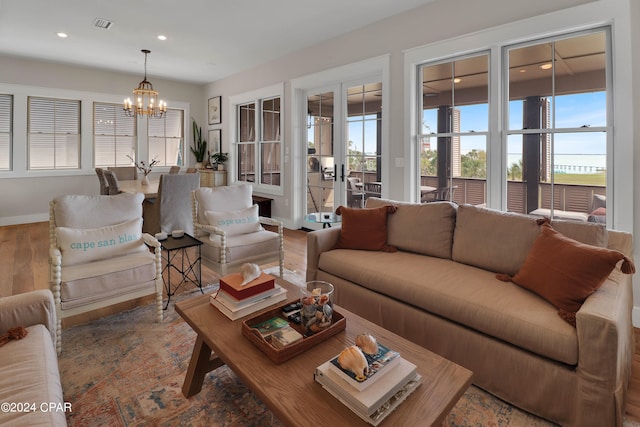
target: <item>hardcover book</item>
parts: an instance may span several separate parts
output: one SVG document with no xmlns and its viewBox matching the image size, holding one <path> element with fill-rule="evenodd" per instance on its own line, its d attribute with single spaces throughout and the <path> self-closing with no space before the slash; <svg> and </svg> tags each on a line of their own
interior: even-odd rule
<svg viewBox="0 0 640 427">
<path fill-rule="evenodd" d="M 224 291 L 219 291 L 217 297 L 223 304 L 231 309 L 236 310 L 245 307 L 263 299 L 268 298 L 280 292 L 281 288 L 279 285 L 275 285 L 274 287 L 263 292 L 258 293 L 252 296 L 239 300 L 231 295 Z"/>
<path fill-rule="evenodd" d="M 299 332 L 289 325 L 281 328 L 274 332 L 271 336 L 271 342 L 274 347 L 279 348 L 283 348 L 290 344 L 294 343 L 304 338 Z"/>
<path fill-rule="evenodd" d="M 287 291 L 283 288 L 279 288 L 280 291 L 271 296 L 244 307 L 236 309 L 232 309 L 225 305 L 224 304 L 222 299 L 216 298 L 215 294 L 210 295 L 210 303 L 227 317 L 232 320 L 235 320 L 253 313 L 285 300 L 287 299 Z M 219 293 L 224 291 L 219 291 Z"/>
<path fill-rule="evenodd" d="M 357 391 L 347 385 L 336 373 L 331 367 L 331 361 L 326 362 L 318 367 L 314 374 L 315 381 L 322 385 L 326 390 L 361 418 L 373 425 L 377 425 L 385 418 L 410 394 L 414 391 L 421 382 L 422 378 L 418 373 L 415 365 L 399 357 L 400 361 L 373 386 L 363 391 Z"/>
<path fill-rule="evenodd" d="M 252 281 L 241 287 L 243 280 L 241 273 L 232 274 L 225 276 L 220 279 L 220 289 L 223 290 L 236 299 L 241 300 L 271 289 L 275 286 L 275 278 L 268 274 L 262 272 L 260 276 Z"/>
<path fill-rule="evenodd" d="M 364 390 L 381 378 L 389 371 L 400 362 L 401 358 L 398 352 L 391 350 L 378 342 L 378 352 L 374 355 L 370 355 L 363 352 L 368 363 L 369 368 L 364 380 L 358 380 L 353 372 L 347 369 L 342 368 L 338 361 L 338 356 L 330 360 L 330 366 L 336 374 L 352 387 L 359 391 Z"/>
</svg>

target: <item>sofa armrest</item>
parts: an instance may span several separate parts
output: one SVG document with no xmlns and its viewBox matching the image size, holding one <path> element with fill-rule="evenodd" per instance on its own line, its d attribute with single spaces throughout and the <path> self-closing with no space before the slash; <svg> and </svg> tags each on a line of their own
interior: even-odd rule
<svg viewBox="0 0 640 427">
<path fill-rule="evenodd" d="M 625 275 L 617 267 L 602 286 L 586 300 L 576 315 L 576 325 L 578 338 L 579 354 L 578 371 L 580 376 L 588 378 L 590 382 L 594 382 L 611 391 L 615 391 L 629 380 L 632 358 L 635 350 L 634 335 L 631 316 L 633 301 L 631 275 Z"/>
<path fill-rule="evenodd" d="M 6 297 L 0 298 L 0 334 L 3 334 L 13 327 L 22 326 L 26 327 L 41 324 L 45 326 L 50 332 L 54 348 L 56 341 L 56 311 L 52 294 L 50 290 L 44 289 Z"/>
<path fill-rule="evenodd" d="M 308 281 L 316 279 L 318 268 L 320 255 L 325 252 L 333 249 L 337 243 L 339 238 L 341 229 L 339 228 L 327 228 L 320 230 L 312 231 L 307 234 L 307 263 L 306 280 Z"/>
</svg>

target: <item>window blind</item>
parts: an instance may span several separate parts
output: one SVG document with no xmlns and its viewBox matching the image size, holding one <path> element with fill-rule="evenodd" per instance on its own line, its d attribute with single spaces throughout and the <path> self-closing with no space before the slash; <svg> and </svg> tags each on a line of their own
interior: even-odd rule
<svg viewBox="0 0 640 427">
<path fill-rule="evenodd" d="M 50 98 L 28 97 L 29 169 L 79 169 L 80 145 L 80 101 Z"/>
<path fill-rule="evenodd" d="M 11 170 L 11 157 L 12 125 L 12 117 L 13 95 L 0 94 L 0 170 Z"/>
</svg>

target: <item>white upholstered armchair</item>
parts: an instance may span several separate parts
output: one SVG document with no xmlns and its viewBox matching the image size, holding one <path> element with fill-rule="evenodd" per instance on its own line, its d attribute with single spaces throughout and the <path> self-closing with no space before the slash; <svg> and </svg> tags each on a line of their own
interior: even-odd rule
<svg viewBox="0 0 640 427">
<path fill-rule="evenodd" d="M 156 321 L 162 321 L 162 277 L 161 250 L 159 242 L 151 235 L 142 233 L 142 202 L 145 196 L 141 193 L 134 194 L 122 193 L 114 196 L 101 195 L 97 196 L 73 195 L 60 196 L 50 202 L 50 283 L 57 312 L 56 341 L 57 353 L 61 352 L 61 319 L 150 294 L 156 294 Z"/>
<path fill-rule="evenodd" d="M 284 272 L 284 242 L 282 221 L 258 216 L 258 206 L 253 204 L 251 184 L 238 184 L 240 185 L 224 186 L 211 188 L 201 187 L 192 192 L 192 209 L 195 234 L 203 242 L 202 251 L 202 263 L 223 276 L 229 273 L 239 270 L 242 264 L 247 263 L 261 264 L 278 261 L 281 278 Z M 263 229 L 261 224 L 277 226 L 277 233 Z"/>
</svg>

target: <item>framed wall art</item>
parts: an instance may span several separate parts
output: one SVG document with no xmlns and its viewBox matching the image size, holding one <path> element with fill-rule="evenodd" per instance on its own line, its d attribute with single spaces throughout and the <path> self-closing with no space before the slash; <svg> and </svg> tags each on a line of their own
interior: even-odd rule
<svg viewBox="0 0 640 427">
<path fill-rule="evenodd" d="M 221 129 L 215 129 L 213 130 L 209 130 L 208 132 L 209 142 L 209 146 L 210 152 L 212 155 L 221 151 Z"/>
<path fill-rule="evenodd" d="M 208 123 L 210 125 L 221 124 L 221 95 L 216 97 L 210 98 L 208 100 L 208 118 L 209 116 Z"/>
</svg>

